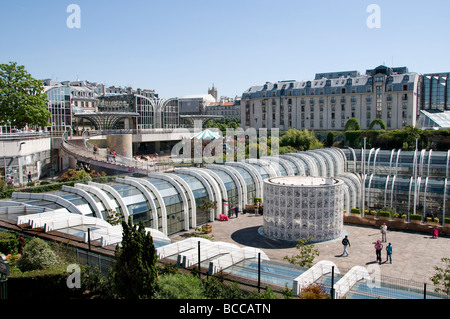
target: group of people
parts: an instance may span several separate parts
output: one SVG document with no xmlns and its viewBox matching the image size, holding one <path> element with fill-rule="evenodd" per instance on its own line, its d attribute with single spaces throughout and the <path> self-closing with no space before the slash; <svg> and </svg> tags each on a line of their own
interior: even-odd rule
<svg viewBox="0 0 450 319">
<path fill-rule="evenodd" d="M 383 249 L 383 245 L 382 242 L 387 242 L 387 225 L 384 223 L 380 228 L 382 237 L 381 241 L 379 240 L 378 239 L 374 246 L 376 254 L 376 259 L 379 264 L 381 264 L 382 260 L 382 258 L 381 254 Z M 347 247 L 350 247 L 350 242 L 347 234 L 342 241 L 342 245 L 344 246 L 344 250 L 341 256 L 349 256 L 348 252 Z M 391 264 L 392 262 L 392 244 L 390 243 L 385 247 L 386 253 L 386 263 L 388 260 Z"/>
<path fill-rule="evenodd" d="M 77 162 L 76 166 L 76 170 L 79 171 L 84 170 L 89 173 L 91 172 L 90 164 L 89 163 Z"/>
<path fill-rule="evenodd" d="M 14 184 L 14 177 L 12 176 L 7 175 L 6 180 L 6 184 L 9 185 L 13 186 Z"/>
<path fill-rule="evenodd" d="M 117 155 L 115 151 L 113 150 L 114 151 L 109 151 L 109 152 L 106 157 L 107 157 L 107 161 L 109 162 L 111 161 L 112 163 L 112 161 L 116 162 L 116 157 Z"/>
</svg>

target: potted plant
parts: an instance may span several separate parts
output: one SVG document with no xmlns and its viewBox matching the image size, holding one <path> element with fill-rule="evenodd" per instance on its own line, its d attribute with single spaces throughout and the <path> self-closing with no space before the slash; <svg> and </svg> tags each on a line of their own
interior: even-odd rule
<svg viewBox="0 0 450 319">
<path fill-rule="evenodd" d="M 376 215 L 376 211 L 369 210 L 365 210 L 365 218 L 370 219 L 374 219 Z"/>
<path fill-rule="evenodd" d="M 359 217 L 360 217 L 361 213 L 361 210 L 358 208 L 352 208 L 350 212 L 352 216 Z"/>
<path fill-rule="evenodd" d="M 395 221 L 399 221 L 403 222 L 406 218 L 406 216 L 404 213 L 403 215 L 399 213 L 395 213 L 394 216 L 393 215 Z"/>
<path fill-rule="evenodd" d="M 433 216 L 431 217 L 427 217 L 427 224 L 431 226 L 438 226 L 439 222 L 439 219 Z"/>
<path fill-rule="evenodd" d="M 411 214 L 410 217 L 410 219 L 412 223 L 421 224 L 423 219 L 423 216 L 419 214 Z"/>
<path fill-rule="evenodd" d="M 449 217 L 445 217 L 444 222 L 444 226 L 445 228 L 449 228 L 450 230 L 450 219 Z"/>
<path fill-rule="evenodd" d="M 389 211 L 380 211 L 379 218 L 381 220 L 389 220 L 391 217 L 391 212 Z"/>
<path fill-rule="evenodd" d="M 213 210 L 217 209 L 217 203 L 218 202 L 209 200 L 203 199 L 202 200 L 202 204 L 197 206 L 198 209 L 205 212 L 210 212 L 208 211 Z M 208 224 L 206 224 L 202 226 L 202 232 L 205 233 L 210 233 L 212 230 L 212 225 Z"/>
</svg>

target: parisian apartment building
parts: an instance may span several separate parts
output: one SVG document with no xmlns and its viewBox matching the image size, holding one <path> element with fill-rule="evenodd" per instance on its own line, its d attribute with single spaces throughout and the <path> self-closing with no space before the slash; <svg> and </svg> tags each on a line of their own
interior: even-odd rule
<svg viewBox="0 0 450 319">
<path fill-rule="evenodd" d="M 351 118 L 356 118 L 359 122 L 362 129 L 368 129 L 373 121 L 378 118 L 383 120 L 387 129 L 398 129 L 408 125 L 416 126 L 421 108 L 421 75 L 410 71 L 405 67 L 387 67 L 382 65 L 374 69 L 368 69 L 364 75 L 357 71 L 322 73 L 316 74 L 314 80 L 302 81 L 281 81 L 274 83 L 268 82 L 262 85 L 251 87 L 241 95 L 241 124 L 244 129 L 251 127 L 256 128 L 278 128 L 283 131 L 291 128 L 312 130 L 317 131 L 344 130 L 347 121 Z"/>
</svg>

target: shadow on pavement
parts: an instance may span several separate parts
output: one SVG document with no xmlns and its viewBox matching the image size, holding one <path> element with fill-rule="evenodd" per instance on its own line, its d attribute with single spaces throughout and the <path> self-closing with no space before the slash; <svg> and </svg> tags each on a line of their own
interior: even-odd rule
<svg viewBox="0 0 450 319">
<path fill-rule="evenodd" d="M 231 238 L 236 242 L 242 245 L 263 249 L 273 249 L 294 248 L 297 243 L 295 242 L 287 242 L 268 238 L 260 234 L 258 230 L 262 226 L 253 226 L 255 227 L 250 227 L 238 230 L 231 234 Z"/>
</svg>

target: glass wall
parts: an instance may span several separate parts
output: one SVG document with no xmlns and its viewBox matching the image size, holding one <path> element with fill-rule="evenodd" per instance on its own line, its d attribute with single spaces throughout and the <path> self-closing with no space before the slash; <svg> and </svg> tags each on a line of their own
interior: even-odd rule
<svg viewBox="0 0 450 319">
<path fill-rule="evenodd" d="M 241 167 L 235 166 L 232 167 L 242 176 L 245 181 L 247 189 L 247 193 L 245 199 L 245 203 L 248 204 L 253 204 L 254 200 L 256 196 L 256 187 L 257 181 L 254 181 L 252 177 L 246 170 Z"/>
<path fill-rule="evenodd" d="M 228 206 L 229 210 L 231 210 L 237 205 L 239 205 L 239 200 L 238 193 L 239 189 L 238 185 L 236 185 L 232 178 L 226 172 L 219 170 L 214 170 L 214 173 L 218 175 L 221 179 L 225 185 L 226 191 L 227 189 L 228 201 Z M 228 215 L 229 212 L 223 212 Z"/>
<path fill-rule="evenodd" d="M 203 200 L 210 200 L 205 187 L 197 178 L 189 175 L 185 175 L 176 173 L 177 175 L 187 182 L 195 198 L 195 206 L 197 207 L 196 214 L 196 224 L 201 225 L 209 222 L 209 211 L 204 211 L 198 208 L 203 204 Z"/>
<path fill-rule="evenodd" d="M 51 121 L 50 119 L 52 134 L 61 134 L 71 127 L 72 123 L 71 102 L 71 95 L 70 88 L 59 87 L 51 89 L 46 92 L 48 100 L 48 109 L 51 113 Z"/>
<path fill-rule="evenodd" d="M 108 185 L 115 189 L 123 199 L 124 202 L 127 207 L 129 213 L 132 218 L 133 223 L 138 223 L 141 221 L 143 221 L 146 227 L 153 227 L 152 216 L 150 206 L 145 197 L 140 190 L 133 186 L 119 183 L 109 183 Z"/>
<path fill-rule="evenodd" d="M 185 219 L 184 214 L 184 210 L 182 198 L 175 187 L 167 181 L 148 177 L 142 178 L 153 184 L 157 189 L 163 199 L 166 208 L 167 218 L 167 234 L 170 235 L 182 231 Z"/>
</svg>

